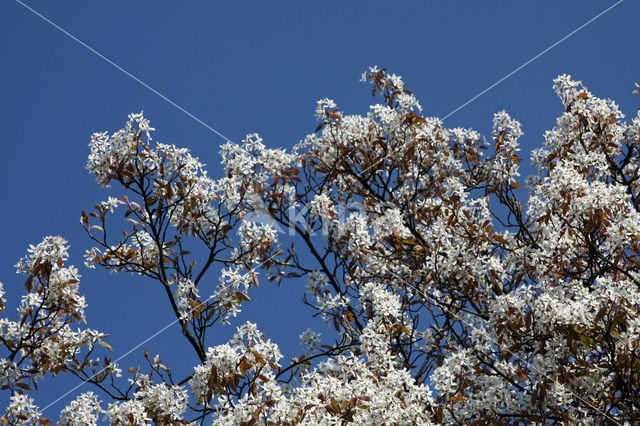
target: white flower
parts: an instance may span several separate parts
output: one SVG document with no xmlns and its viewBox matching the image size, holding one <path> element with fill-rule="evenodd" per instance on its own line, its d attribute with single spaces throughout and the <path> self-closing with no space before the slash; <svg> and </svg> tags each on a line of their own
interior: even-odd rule
<svg viewBox="0 0 640 426">
<path fill-rule="evenodd" d="M 326 111 L 330 112 L 337 107 L 334 101 L 328 98 L 325 98 L 318 101 L 315 112 L 317 119 L 322 120 L 327 118 Z"/>
<path fill-rule="evenodd" d="M 307 346 L 312 348 L 318 346 L 321 342 L 321 333 L 314 331 L 309 328 L 307 328 L 304 332 L 300 334 L 299 338 L 300 342 L 300 345 Z"/>
<path fill-rule="evenodd" d="M 406 238 L 410 236 L 410 231 L 404 224 L 404 220 L 399 209 L 395 208 L 388 208 L 390 209 L 385 209 L 384 214 L 375 218 L 373 222 L 373 227 L 374 235 L 379 238 L 383 238 L 395 233 L 402 238 Z"/>
<path fill-rule="evenodd" d="M 0 359 L 0 387 L 11 386 L 20 378 L 21 374 L 20 370 L 15 362 L 7 359 Z M 5 336 L 0 330 L 0 336 L 5 337 L 9 336 Z M 1 331 L 1 324 L 0 329 Z"/>
<path fill-rule="evenodd" d="M 4 306 L 7 301 L 6 300 L 4 297 L 5 293 L 6 294 L 3 287 L 3 284 L 0 280 L 0 313 L 4 311 Z"/>
<path fill-rule="evenodd" d="M 33 398 L 23 394 L 17 394 L 10 397 L 10 402 L 5 410 L 5 414 L 10 420 L 10 424 L 21 425 L 28 425 L 35 424 L 42 414 L 39 409 L 35 404 Z"/>
<path fill-rule="evenodd" d="M 88 392 L 80 395 L 62 410 L 58 424 L 71 426 L 78 425 L 98 425 L 98 415 L 104 411 L 100 408 L 100 403 L 97 396 L 92 392 Z"/>
<path fill-rule="evenodd" d="M 58 263 L 66 261 L 68 257 L 68 249 L 67 240 L 59 236 L 49 236 L 42 239 L 44 240 L 36 246 L 30 245 L 28 249 L 29 255 L 22 258 L 15 266 L 18 273 L 28 273 L 37 265 L 43 262 L 49 262 L 54 270 L 59 267 Z"/>
<path fill-rule="evenodd" d="M 315 220 L 319 218 L 327 218 L 335 217 L 336 215 L 334 204 L 333 200 L 329 197 L 327 193 L 323 192 L 315 195 L 309 206 L 309 215 L 311 220 Z"/>
<path fill-rule="evenodd" d="M 118 205 L 123 204 L 123 202 L 114 197 L 109 196 L 107 200 L 100 203 L 100 205 L 103 211 L 108 211 L 112 214 L 114 212 L 114 208 L 118 207 Z"/>
<path fill-rule="evenodd" d="M 191 316 L 192 306 L 191 302 L 199 299 L 199 293 L 193 282 L 186 278 L 182 278 L 177 281 L 177 289 L 175 295 L 177 305 L 182 319 L 187 319 Z"/>
<path fill-rule="evenodd" d="M 111 423 L 142 425 L 147 425 L 151 419 L 147 416 L 143 402 L 139 400 L 134 399 L 121 402 L 110 403 L 105 413 L 105 419 L 109 419 Z"/>
</svg>

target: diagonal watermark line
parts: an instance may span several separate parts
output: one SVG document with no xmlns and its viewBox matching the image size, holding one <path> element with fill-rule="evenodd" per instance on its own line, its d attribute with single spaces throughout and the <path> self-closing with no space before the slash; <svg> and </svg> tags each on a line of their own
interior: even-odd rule
<svg viewBox="0 0 640 426">
<path fill-rule="evenodd" d="M 488 87 L 467 101 L 450 112 L 442 118 L 442 122 L 461 109 L 468 105 L 512 76 L 563 42 L 614 8 L 625 0 L 620 0 L 615 3 L 577 28 L 542 51 Z"/>
<path fill-rule="evenodd" d="M 464 103 L 450 112 L 441 119 L 443 121 L 491 90 L 521 70 L 554 48 L 568 39 L 623 2 L 625 0 L 619 0 L 577 28 L 554 43 L 524 63 Z M 358 174 L 358 177 L 362 177 L 362 175 L 372 168 L 376 166 L 390 156 L 396 153 L 408 143 L 404 142 L 399 148 L 391 151 L 377 160 Z"/>
<path fill-rule="evenodd" d="M 180 321 L 180 317 L 178 317 L 133 347 L 116 359 L 111 362 L 113 363 L 117 363 L 144 345 Z M 90 380 L 95 379 L 100 374 L 106 371 L 106 368 L 102 368 L 87 379 L 77 385 L 58 397 L 58 398 L 51 402 L 42 409 L 43 414 L 48 409 L 73 392 L 80 388 Z M 255 270 L 279 254 L 281 253 L 279 251 L 268 258 L 264 260 L 244 274 L 245 275 L 255 272 Z M 204 301 L 205 303 L 214 298 L 213 294 Z M 186 312 L 190 313 L 196 308 L 191 308 Z"/>
<path fill-rule="evenodd" d="M 52 21 L 20 0 L 15 1 L 33 13 L 81 45 L 111 65 L 141 85 L 167 102 L 188 116 L 214 133 L 227 141 L 231 140 L 225 136 L 208 124 L 175 102 L 152 87 L 129 72 L 108 58 Z"/>
</svg>

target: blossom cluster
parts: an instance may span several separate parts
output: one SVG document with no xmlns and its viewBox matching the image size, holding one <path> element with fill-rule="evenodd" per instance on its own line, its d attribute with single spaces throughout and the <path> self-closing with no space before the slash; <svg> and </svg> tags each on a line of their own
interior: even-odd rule
<svg viewBox="0 0 640 426">
<path fill-rule="evenodd" d="M 613 100 L 600 98 L 566 74 L 553 81 L 564 111 L 530 159 L 538 171 L 523 182 L 520 178 L 522 124 L 504 111 L 494 114 L 491 142 L 472 129 L 448 128 L 437 118 L 421 116 L 421 104 L 399 76 L 373 66 L 362 77 L 383 100 L 363 114 L 345 114 L 332 99 L 318 100 L 315 113 L 320 125 L 290 151 L 268 148 L 258 134 L 250 134 L 240 143 L 226 142 L 221 149 L 224 177 L 211 179 L 202 163 L 186 149 L 152 141 L 153 128 L 142 114 L 131 114 L 123 130 L 93 134 L 87 167 L 101 187 L 118 183 L 125 193 L 97 204 L 80 222 L 95 245 L 86 252 L 86 266 L 135 273 L 159 282 L 184 336 L 200 362 L 176 381 L 170 367 L 145 353 L 148 372 L 131 366 L 126 386 L 120 365 L 106 357 L 90 357 L 106 336 L 92 329 L 72 330 L 71 324 L 85 320 L 86 301 L 79 291 L 79 272 L 67 262 L 69 246 L 62 237 L 46 237 L 16 264 L 17 272 L 28 275 L 17 321 L 0 318 L 0 386 L 12 394 L 0 423 L 47 423 L 29 392 L 46 373 L 70 372 L 104 393 L 83 392 L 60 412 L 60 424 L 96 424 L 101 418 L 114 424 L 184 423 L 245 424 L 514 424 L 550 423 L 581 424 L 637 424 L 640 416 L 640 114 L 629 123 Z M 249 296 L 264 277 L 271 281 L 307 282 L 303 302 L 333 330 L 323 333 L 310 327 L 298 336 L 304 352 L 287 361 L 276 343 L 266 337 L 255 323 L 245 322 L 228 342 L 215 341 L 211 328 L 241 314 L 242 303 L 261 303 Z M 4 288 L 0 282 L 0 313 L 5 309 Z M 113 237 L 113 224 L 126 226 Z M 280 230 L 289 227 L 289 241 Z"/>
</svg>

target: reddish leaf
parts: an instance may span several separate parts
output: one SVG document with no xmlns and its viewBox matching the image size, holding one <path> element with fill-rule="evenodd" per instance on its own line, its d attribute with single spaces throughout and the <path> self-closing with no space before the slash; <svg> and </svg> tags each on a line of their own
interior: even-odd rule
<svg viewBox="0 0 640 426">
<path fill-rule="evenodd" d="M 108 350 L 113 352 L 113 348 L 107 343 L 103 341 L 99 341 L 98 343 L 102 346 Z"/>
<path fill-rule="evenodd" d="M 29 385 L 24 383 L 18 382 L 14 384 L 16 385 L 15 386 L 19 388 L 24 390 L 31 391 L 32 389 Z"/>
<path fill-rule="evenodd" d="M 29 275 L 25 282 L 25 287 L 29 293 L 33 291 L 33 276 L 31 275 Z"/>
</svg>

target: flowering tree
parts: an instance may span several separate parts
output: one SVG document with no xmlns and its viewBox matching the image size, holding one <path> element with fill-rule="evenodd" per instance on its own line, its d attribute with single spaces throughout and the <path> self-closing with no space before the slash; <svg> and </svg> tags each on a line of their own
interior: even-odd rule
<svg viewBox="0 0 640 426">
<path fill-rule="evenodd" d="M 82 214 L 80 222 L 95 245 L 86 252 L 86 267 L 135 273 L 159 283 L 188 343 L 200 360 L 188 377 L 173 378 L 170 367 L 146 352 L 147 368 L 129 368 L 126 373 L 103 352 L 111 349 L 101 332 L 70 327 L 84 320 L 85 299 L 80 295 L 78 269 L 66 266 L 68 243 L 61 237 L 47 237 L 16 265 L 27 277 L 17 320 L 0 319 L 0 385 L 11 397 L 2 421 L 6 424 L 47 424 L 31 395 L 43 375 L 67 373 L 95 386 L 61 410 L 60 424 L 93 424 L 103 419 L 114 424 L 213 422 L 217 424 L 508 424 L 545 422 L 626 424 L 640 421 L 640 115 L 627 124 L 614 101 L 599 98 L 568 76 L 560 76 L 553 85 L 566 110 L 531 157 L 538 173 L 520 181 L 518 147 L 520 124 L 505 112 L 495 113 L 491 143 L 470 129 L 447 129 L 439 119 L 422 117 L 420 105 L 398 76 L 372 67 L 363 77 L 384 100 L 365 115 L 344 115 L 330 99 L 317 102 L 318 128 L 291 151 L 267 149 L 258 135 L 249 135 L 241 144 L 227 143 L 221 149 L 224 178 L 212 179 L 188 150 L 152 141 L 150 122 L 140 114 L 133 114 L 122 131 L 93 134 L 87 167 L 100 186 L 118 186 L 123 193 Z M 231 342 L 211 342 L 208 332 L 229 322 L 247 301 L 260 272 L 273 281 L 306 279 L 307 289 L 303 302 L 315 309 L 338 336 L 327 342 L 311 329 L 300 337 L 307 347 L 298 357 L 285 361 L 276 345 L 249 322 L 239 327 Z"/>
</svg>

